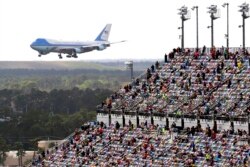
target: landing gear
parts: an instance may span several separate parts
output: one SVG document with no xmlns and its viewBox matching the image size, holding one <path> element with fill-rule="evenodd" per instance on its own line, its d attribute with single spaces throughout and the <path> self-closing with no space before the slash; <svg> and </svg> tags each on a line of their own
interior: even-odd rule
<svg viewBox="0 0 250 167">
<path fill-rule="evenodd" d="M 72 53 L 72 57 L 74 58 L 78 58 L 78 57 L 75 50 L 73 50 Z"/>
<path fill-rule="evenodd" d="M 79 57 L 75 54 L 73 54 L 72 56 L 73 58 L 77 58 Z"/>
<path fill-rule="evenodd" d="M 71 55 L 68 55 L 65 57 L 70 58 L 71 58 Z"/>
<path fill-rule="evenodd" d="M 59 59 L 63 59 L 62 58 L 61 52 L 60 54 L 58 54 Z"/>
<path fill-rule="evenodd" d="M 41 57 L 41 54 L 38 54 L 38 57 Z"/>
</svg>

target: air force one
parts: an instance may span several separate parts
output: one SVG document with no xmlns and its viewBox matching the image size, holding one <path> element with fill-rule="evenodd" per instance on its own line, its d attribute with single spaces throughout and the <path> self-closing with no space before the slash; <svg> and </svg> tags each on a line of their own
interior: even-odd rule
<svg viewBox="0 0 250 167">
<path fill-rule="evenodd" d="M 48 39 L 43 38 L 39 38 L 34 41 L 30 46 L 34 50 L 38 51 L 39 55 L 38 56 L 40 57 L 49 53 L 53 52 L 58 53 L 58 57 L 62 60 L 62 54 L 67 54 L 67 56 L 65 57 L 72 58 L 70 57 L 77 58 L 77 54 L 88 52 L 95 50 L 101 51 L 105 49 L 111 45 L 112 44 L 116 43 L 125 42 L 126 41 L 121 41 L 110 43 L 108 40 L 111 28 L 111 24 L 107 24 L 104 28 L 96 38 L 95 41 L 74 42 L 66 42 Z"/>
</svg>

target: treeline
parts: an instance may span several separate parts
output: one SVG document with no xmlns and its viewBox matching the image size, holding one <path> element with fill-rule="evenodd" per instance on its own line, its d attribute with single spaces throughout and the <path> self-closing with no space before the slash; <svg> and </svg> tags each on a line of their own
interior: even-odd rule
<svg viewBox="0 0 250 167">
<path fill-rule="evenodd" d="M 128 82 L 130 79 L 130 71 L 114 70 L 109 70 L 111 71 L 103 70 L 103 71 L 91 69 L 91 70 L 86 69 L 64 70 L 41 70 L 19 69 L 2 69 L 0 72 L 0 89 L 15 89 L 19 90 L 28 91 L 35 88 L 36 89 L 47 91 L 50 91 L 54 89 L 64 89 L 62 90 L 72 89 L 77 86 L 80 89 L 88 89 L 86 88 L 95 89 L 99 88 L 102 89 L 106 89 L 117 90 L 124 82 Z M 143 72 L 141 71 L 135 71 L 133 76 L 137 76 Z"/>
<path fill-rule="evenodd" d="M 0 138 L 2 138 L 10 145 L 18 141 L 24 144 L 25 149 L 35 149 L 37 140 L 50 138 L 51 139 L 63 139 L 71 133 L 84 122 L 96 119 L 96 106 L 108 97 L 113 91 L 106 89 L 100 89 L 90 90 L 92 89 L 81 90 L 77 88 L 70 90 L 53 90 L 49 92 L 33 89 L 28 93 L 24 93 L 20 90 L 0 90 L 0 118 L 6 118 L 10 117 L 10 120 L 4 122 L 0 122 Z"/>
<path fill-rule="evenodd" d="M 23 113 L 31 111 L 38 111 L 58 113 L 62 113 L 71 114 L 79 111 L 83 109 L 86 110 L 94 111 L 96 105 L 101 103 L 105 98 L 109 96 L 113 91 L 106 89 L 88 89 L 82 90 L 78 88 L 74 88 L 70 90 L 59 90 L 55 89 L 49 92 L 39 90 L 35 89 L 31 89 L 28 93 L 20 90 L 7 90 L 9 89 L 0 90 L 0 115 L 11 113 Z"/>
</svg>

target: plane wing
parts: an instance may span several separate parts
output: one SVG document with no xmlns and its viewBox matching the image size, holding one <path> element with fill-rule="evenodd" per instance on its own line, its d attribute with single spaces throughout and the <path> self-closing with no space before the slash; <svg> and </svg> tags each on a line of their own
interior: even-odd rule
<svg viewBox="0 0 250 167">
<path fill-rule="evenodd" d="M 104 45 L 102 44 L 95 44 L 91 45 L 86 45 L 79 47 L 83 49 L 89 48 L 93 48 L 94 49 L 98 47 Z M 106 45 L 106 44 L 105 43 L 105 45 Z"/>
<path fill-rule="evenodd" d="M 114 44 L 119 43 L 126 42 L 126 40 L 121 40 L 123 41 L 118 41 L 110 43 L 110 44 Z"/>
<path fill-rule="evenodd" d="M 83 48 L 83 49 L 86 48 L 93 48 L 94 49 L 102 47 L 108 47 L 112 44 L 121 43 L 122 42 L 126 42 L 126 40 L 122 40 L 122 41 L 111 42 L 110 44 L 110 42 L 106 43 L 102 44 L 104 43 L 100 44 L 94 44 L 83 46 L 80 47 Z"/>
<path fill-rule="evenodd" d="M 88 52 L 94 50 L 102 50 L 104 47 L 104 49 L 109 46 L 111 45 L 108 44 L 94 44 L 90 45 L 86 45 L 74 47 L 75 46 L 71 47 L 64 47 L 66 48 L 61 47 L 56 49 L 59 53 L 62 53 L 72 55 L 77 53 L 81 53 Z"/>
<path fill-rule="evenodd" d="M 109 42 L 107 43 L 94 43 L 89 45 L 85 45 L 77 47 L 68 47 L 62 48 L 64 47 L 56 48 L 56 49 L 59 53 L 63 53 L 71 55 L 72 54 L 79 53 L 88 52 L 94 50 L 103 50 L 108 47 L 112 44 L 121 43 L 121 42 L 125 42 L 125 40 L 121 40 L 123 41 L 118 41 L 110 43 Z"/>
</svg>

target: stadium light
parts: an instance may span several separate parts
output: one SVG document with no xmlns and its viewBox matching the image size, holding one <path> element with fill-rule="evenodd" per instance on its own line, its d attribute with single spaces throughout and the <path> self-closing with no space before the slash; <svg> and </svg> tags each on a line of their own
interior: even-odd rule
<svg viewBox="0 0 250 167">
<path fill-rule="evenodd" d="M 183 6 L 179 9 L 177 10 L 181 11 L 177 14 L 181 15 L 182 25 L 181 27 L 182 31 L 182 39 L 181 46 L 183 52 L 184 50 L 184 21 L 188 20 L 189 18 L 190 20 L 190 15 L 187 15 L 190 13 L 187 8 L 188 7 Z M 178 29 L 180 29 L 179 27 Z"/>
<path fill-rule="evenodd" d="M 238 7 L 240 7 L 240 8 L 239 12 L 243 12 L 242 13 L 243 24 L 240 26 L 238 27 L 241 28 L 242 27 L 243 34 L 242 32 L 243 36 L 243 51 L 245 51 L 245 18 L 246 20 L 249 16 L 249 4 L 244 3 Z"/>
<path fill-rule="evenodd" d="M 225 3 L 221 6 L 224 7 L 222 8 L 227 7 L 227 50 L 229 47 L 229 3 Z"/>
<path fill-rule="evenodd" d="M 198 39 L 198 6 L 194 6 L 190 9 L 195 10 L 196 8 L 196 48 L 198 49 L 199 48 Z"/>
<path fill-rule="evenodd" d="M 210 13 L 211 21 L 211 26 L 207 27 L 210 28 L 211 28 L 211 47 L 215 46 L 214 45 L 214 26 L 213 21 L 218 18 L 220 17 L 219 12 L 218 8 L 217 10 L 217 5 L 211 5 L 211 6 L 207 8 L 209 9 L 208 13 Z"/>
</svg>

